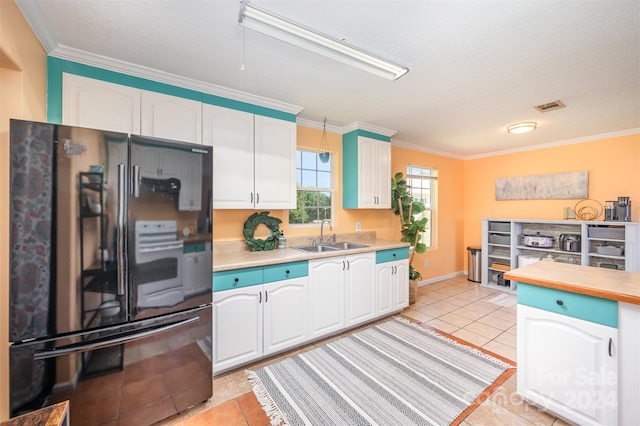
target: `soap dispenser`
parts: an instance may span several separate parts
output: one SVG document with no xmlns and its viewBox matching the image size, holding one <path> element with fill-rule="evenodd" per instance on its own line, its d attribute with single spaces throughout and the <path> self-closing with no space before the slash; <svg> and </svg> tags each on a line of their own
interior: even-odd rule
<svg viewBox="0 0 640 426">
<path fill-rule="evenodd" d="M 286 248 L 286 238 L 283 231 L 281 231 L 279 236 L 278 239 L 278 247 L 279 249 L 283 249 Z"/>
</svg>

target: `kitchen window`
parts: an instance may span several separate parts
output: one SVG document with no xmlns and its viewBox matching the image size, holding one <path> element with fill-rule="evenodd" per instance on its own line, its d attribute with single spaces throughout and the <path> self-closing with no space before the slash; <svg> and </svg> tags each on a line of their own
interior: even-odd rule
<svg viewBox="0 0 640 426">
<path fill-rule="evenodd" d="M 296 154 L 297 158 L 296 173 L 297 177 L 297 209 L 289 211 L 289 224 L 303 224 L 318 223 L 324 219 L 332 219 L 333 199 L 333 167 L 332 169 L 333 158 L 332 154 L 326 163 L 320 160 L 318 152 L 303 150 L 297 150 Z"/>
<path fill-rule="evenodd" d="M 434 222 L 436 210 L 438 170 L 434 168 L 430 168 L 414 166 L 407 166 L 407 183 L 409 187 L 409 191 L 412 198 L 423 203 L 425 207 L 424 211 L 416 215 L 416 219 L 428 218 L 425 232 L 422 233 L 420 241 L 430 248 L 434 246 Z"/>
</svg>

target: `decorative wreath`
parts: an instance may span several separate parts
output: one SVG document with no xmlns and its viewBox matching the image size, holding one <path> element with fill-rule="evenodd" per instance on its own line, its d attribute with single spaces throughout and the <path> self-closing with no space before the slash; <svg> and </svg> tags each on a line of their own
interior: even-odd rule
<svg viewBox="0 0 640 426">
<path fill-rule="evenodd" d="M 250 216 L 245 222 L 243 232 L 246 241 L 249 246 L 251 251 L 260 251 L 273 250 L 275 247 L 276 241 L 280 234 L 279 225 L 282 221 L 280 219 L 268 216 L 270 212 L 266 210 L 265 212 L 255 213 Z M 274 233 L 265 240 L 253 238 L 256 227 L 261 224 L 264 224 Z"/>
</svg>

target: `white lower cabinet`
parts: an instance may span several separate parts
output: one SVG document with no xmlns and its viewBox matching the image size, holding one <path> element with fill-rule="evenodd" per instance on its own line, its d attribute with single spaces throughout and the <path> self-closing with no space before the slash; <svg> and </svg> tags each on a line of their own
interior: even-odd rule
<svg viewBox="0 0 640 426">
<path fill-rule="evenodd" d="M 214 274 L 213 313 L 213 373 L 218 373 L 300 344 L 308 340 L 308 292 L 308 279 L 306 275 L 306 262 L 293 262 L 295 263 L 247 269 Z M 276 280 L 280 276 L 293 278 Z"/>
<path fill-rule="evenodd" d="M 263 344 L 263 306 L 261 302 L 262 294 L 262 286 L 252 286 L 213 293 L 213 372 L 217 373 L 248 362 L 261 357 Z"/>
<path fill-rule="evenodd" d="M 343 268 L 345 267 L 344 257 L 332 257 L 327 259 L 309 260 L 309 325 L 310 329 L 309 336 L 313 339 L 341 330 L 345 327 L 344 291 L 345 279 Z"/>
<path fill-rule="evenodd" d="M 409 305 L 408 260 L 395 261 L 377 264 L 376 269 L 377 296 L 376 316 L 386 315 L 405 307 Z"/>
<path fill-rule="evenodd" d="M 517 391 L 523 398 L 544 408 L 567 420 L 582 425 L 618 425 L 618 329 L 571 316 L 572 312 L 579 312 L 582 308 L 575 306 L 583 303 L 569 299 L 565 306 L 565 298 L 552 295 L 553 300 L 549 306 L 557 305 L 566 315 L 518 303 L 517 311 L 517 364 Z M 586 312 L 592 312 L 591 307 L 587 307 Z"/>
<path fill-rule="evenodd" d="M 304 277 L 265 284 L 263 288 L 264 293 L 263 316 L 263 355 L 268 355 L 297 345 L 307 340 L 308 336 L 308 314 L 307 310 L 308 296 L 308 278 Z"/>
<path fill-rule="evenodd" d="M 376 303 L 375 316 L 381 316 L 386 315 L 404 308 L 409 305 L 409 262 L 408 257 L 409 253 L 408 248 L 401 248 L 378 251 L 376 254 Z"/>
<path fill-rule="evenodd" d="M 213 336 L 213 356 L 214 372 L 218 373 L 303 344 L 309 341 L 340 332 L 346 329 L 398 311 L 408 305 L 408 248 L 334 256 L 311 260 L 213 273 L 213 311 L 214 315 Z M 381 304 L 385 305 L 385 309 L 380 309 Z"/>
<path fill-rule="evenodd" d="M 345 303 L 346 309 L 345 316 L 346 326 L 348 327 L 372 320 L 376 315 L 376 299 L 375 268 L 375 253 L 374 252 L 348 256 L 345 259 L 346 266 L 345 273 Z"/>
</svg>

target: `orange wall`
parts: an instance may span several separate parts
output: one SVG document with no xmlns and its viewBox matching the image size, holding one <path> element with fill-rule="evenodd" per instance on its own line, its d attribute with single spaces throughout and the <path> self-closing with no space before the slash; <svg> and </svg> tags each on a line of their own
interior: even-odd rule
<svg viewBox="0 0 640 426">
<path fill-rule="evenodd" d="M 608 200 L 616 200 L 618 196 L 630 196 L 632 204 L 632 220 L 640 222 L 640 134 L 622 137 L 524 152 L 465 161 L 464 166 L 464 245 L 479 245 L 481 241 L 481 218 L 525 218 L 562 220 L 564 207 L 574 207 L 579 200 L 521 200 L 495 201 L 495 179 L 501 177 L 523 176 L 581 171 L 589 171 L 589 198 L 604 204 Z"/>
<path fill-rule="evenodd" d="M 46 53 L 34 35 L 13 1 L 0 0 L 0 182 L 2 182 L 0 189 L 0 298 L 2 305 L 0 321 L 0 421 L 8 419 L 9 415 L 8 350 L 8 283 L 9 241 L 8 237 L 9 221 L 8 213 L 9 209 L 9 118 L 18 118 L 42 121 L 46 120 Z"/>
</svg>

